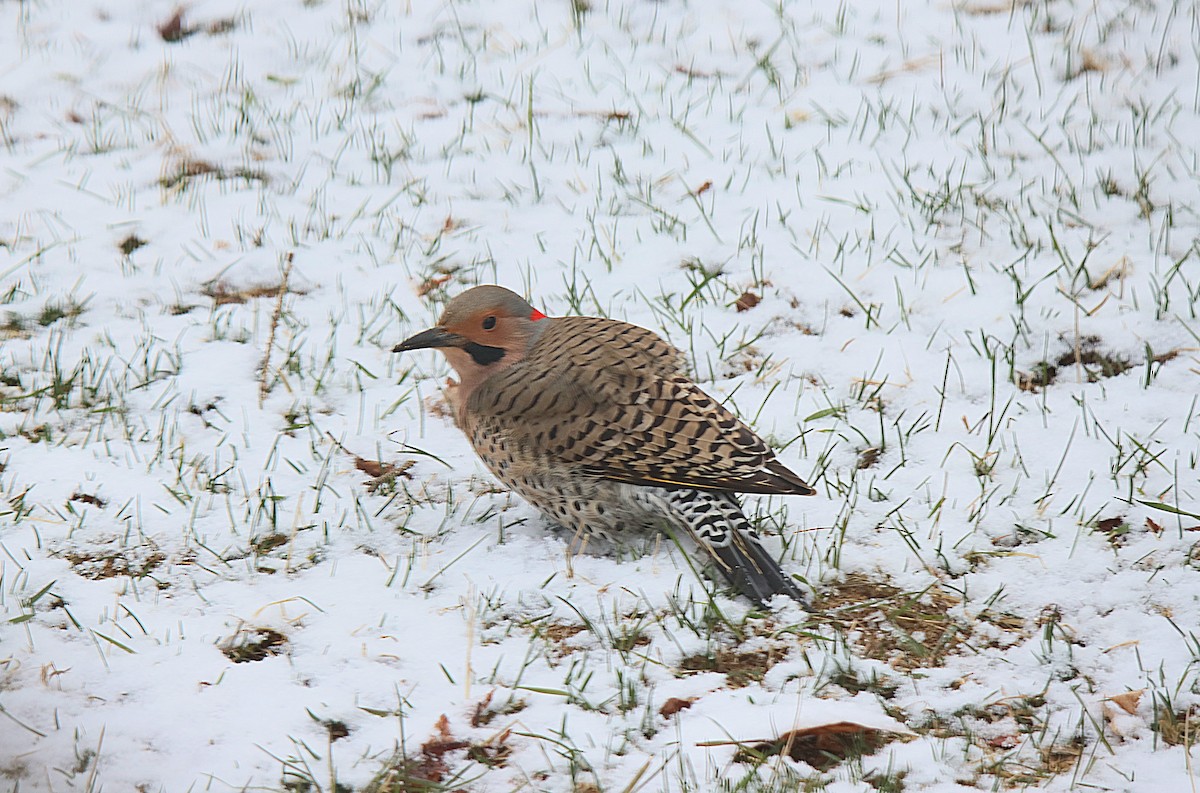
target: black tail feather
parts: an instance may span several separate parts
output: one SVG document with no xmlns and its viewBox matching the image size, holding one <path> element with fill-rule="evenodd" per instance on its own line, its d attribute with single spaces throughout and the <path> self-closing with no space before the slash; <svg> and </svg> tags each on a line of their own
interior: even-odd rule
<svg viewBox="0 0 1200 793">
<path fill-rule="evenodd" d="M 775 595 L 785 595 L 794 600 L 807 610 L 811 609 L 803 592 L 792 578 L 783 572 L 779 565 L 755 538 L 739 531 L 732 533 L 729 543 L 721 546 L 703 545 L 713 556 L 722 574 L 737 591 L 762 606 Z"/>
<path fill-rule="evenodd" d="M 786 575 L 758 540 L 734 493 L 680 489 L 666 492 L 658 491 L 668 514 L 676 525 L 687 530 L 699 547 L 711 557 L 714 564 L 739 593 L 762 605 L 776 595 L 786 595 L 809 609 L 804 593 L 792 578 Z"/>
</svg>

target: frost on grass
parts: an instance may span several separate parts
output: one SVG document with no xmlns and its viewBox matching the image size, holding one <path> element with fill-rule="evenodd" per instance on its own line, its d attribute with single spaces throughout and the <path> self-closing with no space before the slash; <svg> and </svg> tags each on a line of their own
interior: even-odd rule
<svg viewBox="0 0 1200 793">
<path fill-rule="evenodd" d="M 0 648 L 0 778 L 21 789 L 493 790 L 1187 789 L 1195 764 L 1200 658 L 1200 402 L 1198 12 L 1184 2 L 729 3 L 353 3 L 5 5 L 0 44 Z M 528 294 L 539 310 L 623 318 L 658 330 L 684 351 L 696 380 L 761 432 L 821 495 L 749 500 L 748 509 L 784 567 L 813 592 L 814 615 L 784 604 L 762 612 L 720 590 L 665 539 L 626 550 L 575 547 L 485 474 L 444 410 L 445 365 L 433 356 L 393 357 L 392 345 L 433 322 L 454 293 L 493 280 Z M 904 740 L 837 743 L 841 723 Z"/>
</svg>

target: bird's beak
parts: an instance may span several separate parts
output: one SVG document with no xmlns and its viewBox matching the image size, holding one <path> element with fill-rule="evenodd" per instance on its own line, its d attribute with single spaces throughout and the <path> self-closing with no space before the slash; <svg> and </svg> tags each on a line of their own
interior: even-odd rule
<svg viewBox="0 0 1200 793">
<path fill-rule="evenodd" d="M 427 348 L 462 347 L 468 340 L 441 327 L 434 327 L 417 334 L 395 346 L 392 351 L 396 353 Z"/>
</svg>

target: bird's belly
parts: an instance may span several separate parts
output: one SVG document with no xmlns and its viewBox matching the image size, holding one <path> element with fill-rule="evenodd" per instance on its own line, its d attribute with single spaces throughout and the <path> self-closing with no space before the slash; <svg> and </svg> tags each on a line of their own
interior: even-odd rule
<svg viewBox="0 0 1200 793">
<path fill-rule="evenodd" d="M 575 532 L 620 542 L 658 531 L 671 521 L 672 511 L 664 498 L 658 497 L 668 492 L 660 488 L 637 486 L 584 474 L 508 442 L 502 433 L 497 433 L 484 426 L 472 426 L 467 433 L 477 454 L 497 479 L 533 506 L 551 522 Z"/>
<path fill-rule="evenodd" d="M 656 500 L 638 491 L 655 490 L 581 475 L 561 475 L 551 472 L 540 472 L 516 476 L 493 469 L 493 473 L 508 487 L 527 501 L 552 522 L 574 531 L 615 542 L 619 542 L 660 530 L 668 521 L 668 515 L 656 505 Z"/>
</svg>

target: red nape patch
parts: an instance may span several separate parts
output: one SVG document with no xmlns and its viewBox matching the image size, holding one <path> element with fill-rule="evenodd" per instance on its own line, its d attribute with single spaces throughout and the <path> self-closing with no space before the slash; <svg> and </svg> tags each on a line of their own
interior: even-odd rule
<svg viewBox="0 0 1200 793">
<path fill-rule="evenodd" d="M 547 318 L 545 314 L 534 308 L 530 316 L 530 320 L 535 322 Z"/>
</svg>

